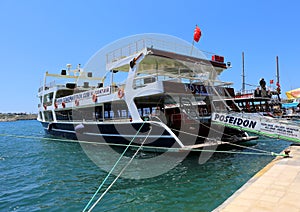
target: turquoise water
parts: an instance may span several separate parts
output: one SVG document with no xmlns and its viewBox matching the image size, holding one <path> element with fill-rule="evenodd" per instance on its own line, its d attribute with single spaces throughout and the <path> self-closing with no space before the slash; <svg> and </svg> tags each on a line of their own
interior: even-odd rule
<svg viewBox="0 0 300 212">
<path fill-rule="evenodd" d="M 0 122 L 0 211 L 82 211 L 107 174 L 94 164 L 84 152 L 78 143 L 58 142 L 47 138 L 40 124 L 36 121 L 19 121 L 15 122 Z M 157 177 L 139 180 L 135 180 L 120 178 L 109 191 L 93 211 L 211 211 L 219 205 L 254 175 L 258 171 L 274 158 L 270 156 L 264 156 L 240 154 L 217 153 L 204 164 L 198 164 L 198 154 L 191 155 L 173 169 L 166 173 Z M 255 148 L 276 152 L 279 152 L 290 144 L 280 140 L 260 139 Z M 5 135 L 13 135 L 32 136 L 32 138 L 18 138 Z M 111 176 L 105 185 L 102 192 L 115 177 Z M 241 152 L 246 153 L 250 150 L 234 150 L 238 153 Z"/>
</svg>

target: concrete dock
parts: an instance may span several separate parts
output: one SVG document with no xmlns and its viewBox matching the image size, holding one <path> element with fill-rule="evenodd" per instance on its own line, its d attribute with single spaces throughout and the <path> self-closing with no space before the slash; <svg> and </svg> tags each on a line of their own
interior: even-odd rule
<svg viewBox="0 0 300 212">
<path fill-rule="evenodd" d="M 270 163 L 254 176 L 243 186 L 230 197 L 222 204 L 214 210 L 215 212 L 220 211 L 225 212 L 244 211 L 254 212 L 261 211 L 259 212 L 268 211 L 279 211 L 300 212 L 300 145 L 291 145 L 289 148 L 291 152 L 289 153 L 290 157 L 277 157 Z"/>
</svg>

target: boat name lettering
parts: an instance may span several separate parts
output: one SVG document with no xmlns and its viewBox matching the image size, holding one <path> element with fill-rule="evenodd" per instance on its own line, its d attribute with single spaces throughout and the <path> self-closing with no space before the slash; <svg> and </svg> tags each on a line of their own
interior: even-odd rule
<svg viewBox="0 0 300 212">
<path fill-rule="evenodd" d="M 225 93 L 224 88 L 215 86 L 206 86 L 202 85 L 188 84 L 184 84 L 185 86 L 185 90 L 186 92 L 190 92 L 194 94 L 209 95 L 215 95 L 216 93 L 220 95 L 224 95 Z"/>
<path fill-rule="evenodd" d="M 57 104 L 61 104 L 62 102 L 67 103 L 72 102 L 76 100 L 85 99 L 89 98 L 94 94 L 99 95 L 97 96 L 110 94 L 110 87 L 103 87 L 105 88 L 100 88 L 95 90 L 87 91 L 80 93 L 75 94 L 68 96 L 60 98 L 59 97 L 56 101 Z"/>
<path fill-rule="evenodd" d="M 247 119 L 244 119 L 232 116 L 226 115 L 215 113 L 214 118 L 215 121 L 218 121 L 231 124 L 234 125 L 250 128 L 254 129 L 257 123 L 258 122 Z"/>
<path fill-rule="evenodd" d="M 199 85 L 189 84 L 185 84 L 185 91 L 187 92 L 191 92 L 197 94 L 207 94 L 206 90 L 204 85 Z"/>
</svg>

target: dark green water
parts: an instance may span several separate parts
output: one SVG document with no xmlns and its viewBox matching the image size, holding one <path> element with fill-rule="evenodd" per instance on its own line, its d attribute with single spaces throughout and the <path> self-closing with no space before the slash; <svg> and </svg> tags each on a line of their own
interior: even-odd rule
<svg viewBox="0 0 300 212">
<path fill-rule="evenodd" d="M 47 140 L 40 124 L 36 121 L 0 122 L 0 211 L 82 211 L 107 174 L 92 162 L 82 149 L 80 144 Z M 188 157 L 173 169 L 162 175 L 152 178 L 135 180 L 120 178 L 93 211 L 211 211 L 219 205 L 246 182 L 258 171 L 274 158 L 270 156 L 263 156 L 240 154 L 216 153 L 204 164 L 198 164 L 199 155 L 195 154 Z M 255 148 L 276 152 L 279 152 L 290 144 L 287 142 L 278 140 L 260 139 Z M 18 138 L 4 135 L 13 135 L 32 136 L 35 138 Z M 100 193 L 104 191 L 115 176 L 111 176 Z M 234 150 L 237 152 L 249 152 L 249 150 Z"/>
</svg>

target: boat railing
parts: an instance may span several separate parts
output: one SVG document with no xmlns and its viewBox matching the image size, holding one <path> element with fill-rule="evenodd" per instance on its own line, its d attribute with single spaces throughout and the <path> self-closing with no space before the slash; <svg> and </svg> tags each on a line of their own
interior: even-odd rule
<svg viewBox="0 0 300 212">
<path fill-rule="evenodd" d="M 136 77 L 134 81 L 134 87 L 136 88 L 145 87 L 146 85 L 157 81 L 157 77 L 154 75 L 145 75 L 147 76 Z"/>
<path fill-rule="evenodd" d="M 136 77 L 134 80 L 134 88 L 139 88 L 147 86 L 149 84 L 159 81 L 168 81 L 177 82 L 181 82 L 181 79 L 177 77 L 177 78 L 169 76 L 170 75 L 165 75 L 149 74 L 150 75 L 140 76 Z"/>
<path fill-rule="evenodd" d="M 242 90 L 236 93 L 236 98 L 254 97 L 255 92 L 258 88 L 261 92 L 261 88 L 257 87 L 256 89 L 251 89 L 242 91 Z M 270 95 L 277 95 L 277 92 L 275 88 L 271 87 L 267 87 L 266 90 L 266 92 Z"/>
<path fill-rule="evenodd" d="M 58 85 L 55 80 L 54 80 L 50 82 L 45 84 L 45 85 L 40 87 L 38 90 L 38 92 L 40 92 L 44 89 L 45 90 L 47 90 L 53 87 L 57 86 L 61 86 L 61 87 L 65 85 Z"/>
<path fill-rule="evenodd" d="M 110 52 L 106 54 L 106 64 L 108 64 L 119 60 L 135 54 L 146 48 L 152 49 L 157 49 L 185 55 L 204 59 L 208 60 L 212 60 L 212 59 L 215 54 L 213 53 L 200 50 L 201 51 L 192 48 L 196 48 L 194 47 L 188 43 L 185 45 L 180 44 L 173 42 L 166 42 L 161 40 L 149 38 L 145 39 L 141 39 L 117 49 Z"/>
<path fill-rule="evenodd" d="M 254 93 L 255 89 L 251 89 L 242 91 L 236 93 L 236 97 L 238 98 L 242 96 L 250 95 L 254 95 Z"/>
</svg>

